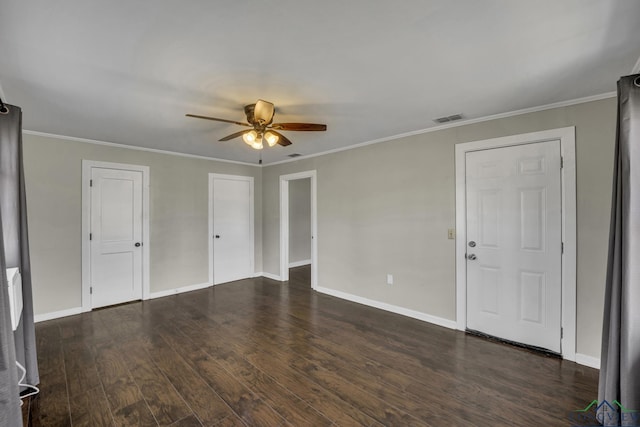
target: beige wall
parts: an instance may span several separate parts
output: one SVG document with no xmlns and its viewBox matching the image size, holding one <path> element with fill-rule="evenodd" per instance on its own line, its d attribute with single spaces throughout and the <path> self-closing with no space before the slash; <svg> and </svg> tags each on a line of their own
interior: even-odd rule
<svg viewBox="0 0 640 427">
<path fill-rule="evenodd" d="M 317 169 L 318 199 L 318 279 L 321 286 L 455 321 L 455 241 L 447 239 L 447 229 L 455 226 L 454 144 L 458 143 L 569 126 L 576 126 L 578 251 L 577 256 L 577 353 L 599 358 L 616 115 L 615 97 L 603 100 L 452 128 L 284 164 L 262 168 L 69 141 L 25 134 L 25 164 L 33 274 L 35 313 L 40 314 L 79 307 L 81 303 L 81 159 L 145 165 L 150 167 L 151 292 L 208 282 L 207 243 L 207 174 L 211 172 L 251 176 L 255 178 L 256 270 L 279 275 L 279 175 Z M 394 274 L 395 285 L 386 285 L 386 273 Z"/>
<path fill-rule="evenodd" d="M 150 289 L 154 292 L 208 282 L 208 173 L 218 173 L 251 176 L 255 178 L 255 270 L 261 272 L 262 229 L 261 169 L 257 167 L 120 148 L 24 134 L 24 155 L 34 295 L 34 310 L 36 315 L 81 307 L 81 193 L 82 159 L 88 160 L 145 165 L 150 167 Z"/>
<path fill-rule="evenodd" d="M 447 229 L 455 226 L 454 144 L 459 143 L 570 126 L 576 126 L 577 187 L 577 353 L 599 358 L 608 235 L 616 113 L 615 97 L 603 100 L 451 128 L 284 164 L 264 167 L 263 172 L 263 264 L 265 273 L 279 274 L 279 229 L 278 180 L 280 175 L 317 169 L 318 189 L 318 279 L 321 286 L 455 321 L 455 241 L 447 239 Z M 392 286 L 386 284 L 386 273 L 393 273 L 395 282 Z"/>
<path fill-rule="evenodd" d="M 311 260 L 311 183 L 309 178 L 294 180 L 289 181 L 289 263 Z"/>
</svg>

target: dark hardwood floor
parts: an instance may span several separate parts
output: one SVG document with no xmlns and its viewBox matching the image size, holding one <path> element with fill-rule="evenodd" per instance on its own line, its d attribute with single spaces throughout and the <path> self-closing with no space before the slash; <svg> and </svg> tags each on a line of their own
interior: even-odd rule
<svg viewBox="0 0 640 427">
<path fill-rule="evenodd" d="M 569 425 L 569 414 L 597 397 L 597 370 L 316 293 L 310 290 L 308 266 L 292 270 L 290 282 L 284 284 L 259 277 L 202 290 L 143 302 L 137 302 L 37 324 L 38 356 L 41 375 L 41 393 L 31 404 L 31 422 L 33 426 L 169 425 L 174 426 L 222 426 L 263 425 L 324 426 L 335 425 L 532 426 Z"/>
</svg>

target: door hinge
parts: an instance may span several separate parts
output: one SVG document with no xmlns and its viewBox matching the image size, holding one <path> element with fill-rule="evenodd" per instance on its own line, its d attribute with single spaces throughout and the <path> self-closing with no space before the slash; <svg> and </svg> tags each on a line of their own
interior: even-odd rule
<svg viewBox="0 0 640 427">
<path fill-rule="evenodd" d="M 560 162 L 560 167 L 563 168 L 564 166 L 564 160 L 562 156 L 561 155 Z"/>
<path fill-rule="evenodd" d="M 562 326 L 561 329 L 561 339 L 562 339 L 564 335 L 563 332 L 564 330 Z"/>
<path fill-rule="evenodd" d="M 93 181 L 91 178 L 90 183 L 90 187 L 94 186 L 93 185 Z"/>
<path fill-rule="evenodd" d="M 92 292 L 93 288 L 91 286 L 90 288 L 90 294 L 92 294 Z"/>
<path fill-rule="evenodd" d="M 89 239 L 92 240 L 92 233 L 90 233 Z"/>
<path fill-rule="evenodd" d="M 563 255 L 564 251 L 564 242 L 561 242 L 561 252 Z"/>
</svg>

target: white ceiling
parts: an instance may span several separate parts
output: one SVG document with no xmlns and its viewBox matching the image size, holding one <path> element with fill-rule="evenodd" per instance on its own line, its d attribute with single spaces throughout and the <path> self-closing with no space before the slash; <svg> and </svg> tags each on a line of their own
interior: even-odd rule
<svg viewBox="0 0 640 427">
<path fill-rule="evenodd" d="M 258 153 L 238 139 L 223 143 L 217 139 L 242 129 L 236 125 L 186 118 L 186 112 L 244 121 L 243 106 L 260 98 L 276 103 L 276 122 L 304 121 L 328 124 L 328 132 L 286 132 L 294 145 L 262 150 L 265 164 L 282 160 L 292 153 L 312 154 L 436 126 L 431 119 L 461 112 L 470 119 L 615 91 L 617 78 L 630 74 L 640 55 L 640 1 L 586 0 L 545 0 L 527 1 L 495 0 L 327 0 L 323 1 L 263 0 L 172 1 L 166 0 L 109 1 L 83 0 L 0 0 L 0 81 L 5 101 L 24 108 L 24 129 L 253 163 L 257 163 Z"/>
</svg>

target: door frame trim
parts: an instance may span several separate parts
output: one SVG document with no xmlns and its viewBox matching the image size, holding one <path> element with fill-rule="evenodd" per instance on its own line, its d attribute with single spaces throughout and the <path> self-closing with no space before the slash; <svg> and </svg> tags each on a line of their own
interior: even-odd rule
<svg viewBox="0 0 640 427">
<path fill-rule="evenodd" d="M 318 275 L 317 224 L 317 173 L 315 169 L 307 171 L 284 175 L 281 175 L 279 179 L 280 197 L 280 280 L 285 281 L 289 281 L 289 181 L 310 178 L 311 218 L 311 288 L 316 289 L 318 285 Z"/>
<path fill-rule="evenodd" d="M 250 245 L 251 257 L 250 262 L 251 278 L 255 273 L 255 227 L 254 204 L 255 193 L 254 190 L 254 177 L 250 176 L 209 173 L 208 176 L 208 266 L 209 270 L 208 275 L 210 285 L 213 286 L 217 284 L 214 281 L 214 249 L 213 245 L 214 221 L 213 214 L 214 188 L 213 184 L 215 179 L 223 179 L 249 182 L 250 188 Z"/>
<path fill-rule="evenodd" d="M 576 172 L 575 143 L 575 126 L 561 128 L 456 144 L 455 149 L 456 199 L 456 317 L 457 329 L 465 331 L 466 327 L 466 278 L 467 274 L 465 257 L 466 251 L 466 202 L 465 198 L 466 182 L 465 157 L 467 152 L 555 140 L 559 140 L 563 166 L 561 171 L 562 213 L 562 240 L 564 244 L 561 275 L 562 285 L 562 311 L 561 326 L 563 330 L 561 341 L 561 352 L 564 359 L 575 361 L 576 355 L 576 278 Z"/>
<path fill-rule="evenodd" d="M 101 168 L 142 172 L 142 245 L 142 292 L 141 299 L 146 300 L 150 298 L 150 263 L 149 252 L 150 244 L 149 221 L 149 166 L 88 160 L 82 159 L 82 185 L 81 202 L 82 208 L 81 233 L 81 290 L 82 312 L 92 311 L 90 294 L 91 280 L 91 251 L 89 238 L 91 219 L 91 198 L 90 181 L 92 168 Z"/>
</svg>

